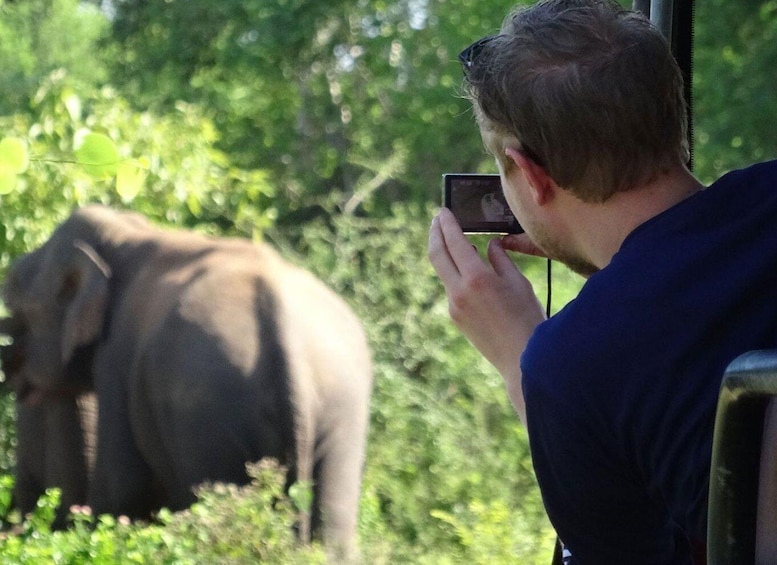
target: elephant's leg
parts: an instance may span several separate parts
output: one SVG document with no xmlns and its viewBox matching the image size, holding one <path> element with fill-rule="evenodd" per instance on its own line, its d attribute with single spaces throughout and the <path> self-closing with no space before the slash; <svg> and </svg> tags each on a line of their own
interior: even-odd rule
<svg viewBox="0 0 777 565">
<path fill-rule="evenodd" d="M 285 454 L 280 444 L 279 434 L 274 422 L 256 418 L 250 410 L 241 409 L 236 396 L 230 395 L 223 399 L 215 399 L 212 394 L 210 401 L 201 403 L 194 402 L 185 408 L 178 406 L 157 413 L 157 420 L 165 436 L 155 444 L 162 447 L 165 451 L 153 451 L 150 446 L 142 450 L 154 470 L 154 474 L 164 485 L 171 508 L 183 508 L 194 502 L 193 488 L 205 481 L 215 481 L 232 483 L 240 485 L 248 483 L 249 479 L 246 469 L 246 463 L 256 461 L 264 457 L 276 458 L 282 464 L 287 464 L 292 457 L 291 453 Z"/>
<path fill-rule="evenodd" d="M 241 367 L 234 357 L 241 358 L 243 344 L 234 344 L 225 336 L 218 337 L 225 329 L 214 326 L 205 330 L 176 313 L 171 313 L 160 328 L 155 346 L 148 349 L 138 363 L 138 378 L 132 382 L 129 404 L 134 436 L 141 452 L 153 470 L 154 476 L 164 487 L 168 505 L 173 509 L 186 507 L 194 501 L 193 488 L 205 481 L 220 481 L 246 485 L 249 479 L 245 464 L 272 456 L 285 465 L 293 458 L 293 423 L 285 404 L 287 395 L 270 381 L 255 382 L 246 378 L 246 373 L 252 370 L 256 355 L 255 347 L 244 355 L 245 363 Z M 252 314 L 241 313 L 242 307 L 232 305 L 238 311 L 231 314 L 230 319 L 248 318 L 246 324 L 255 324 Z"/>
<path fill-rule="evenodd" d="M 219 481 L 243 484 L 249 482 L 244 463 L 251 460 L 252 449 L 246 442 L 239 419 L 238 395 L 227 395 L 222 399 L 216 389 L 193 386 L 185 376 L 179 375 L 179 368 L 165 365 L 165 360 L 157 364 L 144 365 L 142 374 L 159 376 L 159 378 L 139 380 L 135 383 L 130 408 L 133 437 L 163 495 L 156 503 L 174 510 L 186 508 L 195 501 L 194 487 L 206 481 Z M 171 392 L 152 388 L 149 380 L 156 384 L 162 381 L 163 377 L 181 384 Z M 172 354 L 169 348 L 159 355 Z"/>
<path fill-rule="evenodd" d="M 321 515 L 323 540 L 328 550 L 338 562 L 344 562 L 356 555 L 356 529 L 366 442 L 366 416 L 359 415 L 337 423 L 335 428 L 317 441 L 317 462 L 315 471 L 316 491 L 318 497 L 317 508 Z"/>
<path fill-rule="evenodd" d="M 57 528 L 64 527 L 71 506 L 85 504 L 87 500 L 88 470 L 84 447 L 84 432 L 75 398 L 71 396 L 49 397 L 33 405 L 17 404 L 17 460 L 14 496 L 21 512 L 25 514 L 34 510 L 38 499 L 47 488 L 56 487 L 61 490 L 61 500 L 53 526 Z"/>
<path fill-rule="evenodd" d="M 89 503 L 94 514 L 108 513 L 116 516 L 125 515 L 131 518 L 147 519 L 153 511 L 158 509 L 161 497 L 149 466 L 145 460 L 135 438 L 131 422 L 128 387 L 134 366 L 132 356 L 134 344 L 118 336 L 96 354 L 94 366 L 95 386 L 99 407 L 97 418 L 96 456 L 89 492 Z"/>
<path fill-rule="evenodd" d="M 143 459 L 135 443 L 127 416 L 126 408 L 115 396 L 99 393 L 99 408 L 97 432 L 97 450 L 94 469 L 89 491 L 89 503 L 95 514 L 125 515 L 131 518 L 148 518 L 151 512 L 157 509 L 159 497 L 155 492 L 150 468 Z"/>
<path fill-rule="evenodd" d="M 15 503 L 24 516 L 35 508 L 38 499 L 45 489 L 45 428 L 45 412 L 42 406 L 30 406 L 23 404 L 17 404 L 17 440 L 15 482 L 13 494 Z"/>
<path fill-rule="evenodd" d="M 88 476 L 89 474 L 85 452 L 84 431 L 75 397 L 69 396 L 47 400 L 44 407 L 45 413 L 45 487 L 55 486 L 61 488 L 61 502 L 54 525 L 56 527 L 64 527 L 71 506 L 85 504 L 87 500 Z"/>
<path fill-rule="evenodd" d="M 159 502 L 173 510 L 179 510 L 190 506 L 195 500 L 194 488 L 206 481 L 215 481 L 246 485 L 249 479 L 244 464 L 251 460 L 243 443 L 242 438 L 231 432 L 229 423 L 223 414 L 205 413 L 189 417 L 173 412 L 171 418 L 159 418 L 165 431 L 165 436 L 151 446 L 144 446 L 143 451 L 156 479 L 163 487 L 164 499 Z M 142 437 L 144 442 L 153 436 L 149 432 Z"/>
</svg>

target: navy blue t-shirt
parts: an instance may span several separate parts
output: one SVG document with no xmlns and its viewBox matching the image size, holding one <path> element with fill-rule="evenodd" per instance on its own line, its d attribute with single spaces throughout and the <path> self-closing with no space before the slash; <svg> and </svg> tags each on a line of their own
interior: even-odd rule
<svg viewBox="0 0 777 565">
<path fill-rule="evenodd" d="M 694 550 L 703 552 L 706 541 L 707 500 L 713 424 L 721 378 L 728 363 L 747 350 L 777 347 L 777 160 L 727 174 L 716 183 L 634 229 L 606 268 L 589 278 L 576 299 L 536 329 L 522 357 L 523 384 L 531 449 L 535 471 L 550 519 L 577 564 L 690 564 Z"/>
</svg>

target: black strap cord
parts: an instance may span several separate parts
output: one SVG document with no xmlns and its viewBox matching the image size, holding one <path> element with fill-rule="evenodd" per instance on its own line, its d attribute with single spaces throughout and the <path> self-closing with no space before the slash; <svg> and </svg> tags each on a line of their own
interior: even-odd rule
<svg viewBox="0 0 777 565">
<path fill-rule="evenodd" d="M 549 257 L 547 260 L 547 285 L 546 308 L 546 317 L 550 319 L 551 313 L 551 300 L 552 296 L 551 287 L 551 260 Z"/>
</svg>

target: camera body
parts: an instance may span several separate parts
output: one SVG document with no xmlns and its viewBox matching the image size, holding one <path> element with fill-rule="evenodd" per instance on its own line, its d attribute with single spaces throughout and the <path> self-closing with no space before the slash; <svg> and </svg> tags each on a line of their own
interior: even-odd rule
<svg viewBox="0 0 777 565">
<path fill-rule="evenodd" d="M 464 233 L 473 234 L 516 234 L 524 231 L 514 216 L 508 205 L 504 196 L 499 174 L 448 173 L 443 175 L 443 205 L 452 211 Z"/>
</svg>

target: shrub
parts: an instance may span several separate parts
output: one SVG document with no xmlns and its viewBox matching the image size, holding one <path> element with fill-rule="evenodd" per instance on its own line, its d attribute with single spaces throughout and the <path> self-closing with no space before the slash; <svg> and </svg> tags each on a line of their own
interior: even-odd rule
<svg viewBox="0 0 777 565">
<path fill-rule="evenodd" d="M 253 482 L 243 487 L 221 484 L 202 485 L 198 493 L 198 501 L 188 510 L 176 513 L 161 511 L 158 524 L 132 524 L 126 519 L 101 516 L 95 521 L 81 510 L 74 514 L 74 526 L 66 531 L 50 532 L 49 528 L 58 499 L 58 492 L 50 491 L 41 500 L 35 512 L 20 525 L 21 533 L 0 536 L 0 564 L 23 564 L 56 563 L 101 565 L 138 564 L 172 564 L 179 565 L 207 563 L 236 565 L 257 563 L 313 565 L 325 562 L 323 550 L 316 545 L 301 547 L 296 541 L 293 530 L 296 513 L 295 507 L 284 493 L 285 472 L 274 461 L 267 460 L 247 466 Z"/>
</svg>

